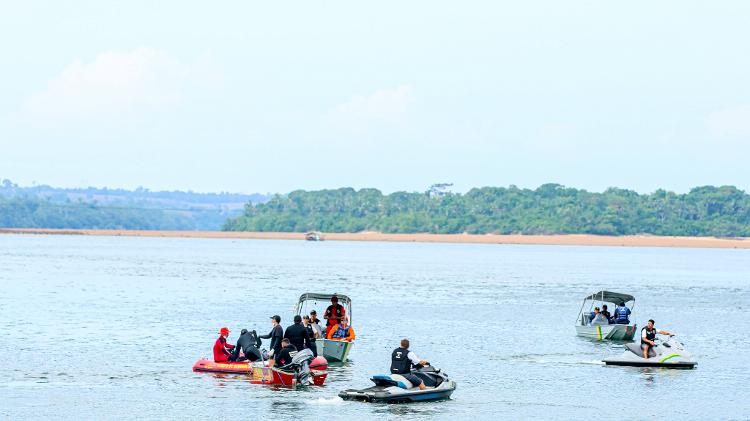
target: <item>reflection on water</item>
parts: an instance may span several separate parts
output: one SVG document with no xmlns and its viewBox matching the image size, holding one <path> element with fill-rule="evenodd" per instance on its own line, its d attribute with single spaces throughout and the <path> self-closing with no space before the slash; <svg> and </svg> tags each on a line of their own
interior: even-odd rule
<svg viewBox="0 0 750 421">
<path fill-rule="evenodd" d="M 747 332 L 750 321 L 735 314 L 750 302 L 750 250 L 723 250 L 387 243 L 263 241 L 247 240 L 36 236 L 1 235 L 0 240 L 0 357 L 5 364 L 4 381 L 0 383 L 0 416 L 18 420 L 32 414 L 41 418 L 245 418 L 249 415 L 264 418 L 445 418 L 508 419 L 597 417 L 604 419 L 638 414 L 632 403 L 657 400 L 670 407 L 672 417 L 699 419 L 743 418 L 750 410 L 746 396 L 750 382 L 747 334 L 716 334 L 716 321 L 732 320 L 733 332 Z M 267 333 L 269 315 L 280 314 L 283 326 L 289 325 L 297 299 L 302 292 L 342 292 L 352 297 L 358 339 L 348 364 L 331 364 L 326 386 L 291 389 L 252 384 L 246 375 L 193 373 L 190 368 L 198 358 L 210 355 L 217 328 L 226 325 L 236 334 L 242 327 Z M 583 296 L 602 287 L 631 293 L 638 297 L 634 317 L 638 324 L 655 317 L 659 328 L 677 332 L 700 363 L 696 371 L 603 366 L 600 359 L 623 352 L 623 344 L 577 338 L 573 325 Z M 343 401 L 336 396 L 341 389 L 369 387 L 371 375 L 388 372 L 390 353 L 402 337 L 409 337 L 414 351 L 451 375 L 459 386 L 450 401 L 406 405 L 371 404 Z M 591 398 L 616 389 L 619 405 L 605 405 Z"/>
</svg>

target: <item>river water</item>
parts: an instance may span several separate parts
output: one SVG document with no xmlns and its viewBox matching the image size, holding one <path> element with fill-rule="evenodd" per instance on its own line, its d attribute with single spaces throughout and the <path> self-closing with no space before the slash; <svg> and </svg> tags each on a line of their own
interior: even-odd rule
<svg viewBox="0 0 750 421">
<path fill-rule="evenodd" d="M 0 356 L 5 370 L 0 387 L 0 416 L 15 419 L 42 418 L 131 418 L 322 419 L 392 417 L 455 419 L 598 418 L 746 419 L 750 413 L 750 339 L 750 250 L 341 242 L 308 243 L 304 241 L 11 235 L 0 235 Z M 250 384 L 244 377 L 191 372 L 192 363 L 209 354 L 219 326 L 230 326 L 232 343 L 242 327 L 268 333 L 270 315 L 280 314 L 286 327 L 299 294 L 308 291 L 345 293 L 353 298 L 353 324 L 358 336 L 348 364 L 332 368 L 325 387 L 289 390 Z M 660 328 L 675 332 L 700 363 L 695 371 L 605 367 L 599 361 L 606 356 L 622 353 L 622 345 L 576 338 L 573 325 L 584 294 L 601 288 L 632 293 L 637 299 L 634 313 L 639 326 L 652 317 Z M 369 386 L 368 376 L 388 370 L 390 353 L 401 337 L 409 337 L 414 351 L 448 373 L 459 385 L 450 401 L 404 405 L 380 405 L 341 401 L 336 395 L 340 389 Z"/>
</svg>

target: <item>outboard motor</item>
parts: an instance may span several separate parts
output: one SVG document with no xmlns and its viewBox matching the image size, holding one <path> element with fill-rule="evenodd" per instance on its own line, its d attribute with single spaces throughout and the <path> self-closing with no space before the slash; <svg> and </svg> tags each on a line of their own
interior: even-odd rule
<svg viewBox="0 0 750 421">
<path fill-rule="evenodd" d="M 292 359 L 290 364 L 297 374 L 297 379 L 300 384 L 306 385 L 310 383 L 310 362 L 312 362 L 314 358 L 313 352 L 309 349 L 304 349 L 301 351 L 297 352 Z"/>
</svg>

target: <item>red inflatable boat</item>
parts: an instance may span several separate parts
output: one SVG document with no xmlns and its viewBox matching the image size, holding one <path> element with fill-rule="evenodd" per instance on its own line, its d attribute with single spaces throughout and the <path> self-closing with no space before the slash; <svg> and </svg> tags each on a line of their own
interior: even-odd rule
<svg viewBox="0 0 750 421">
<path fill-rule="evenodd" d="M 251 376 L 251 383 L 258 384 L 264 384 L 288 386 L 296 386 L 297 382 L 296 373 L 267 367 L 268 362 L 257 362 L 253 363 L 243 362 L 224 362 L 218 363 L 202 358 L 195 363 L 192 371 L 199 372 L 232 373 L 235 374 L 246 374 Z M 318 356 L 311 361 L 310 366 L 311 375 L 314 385 L 320 386 L 324 383 L 327 376 L 327 361 L 323 356 Z"/>
</svg>

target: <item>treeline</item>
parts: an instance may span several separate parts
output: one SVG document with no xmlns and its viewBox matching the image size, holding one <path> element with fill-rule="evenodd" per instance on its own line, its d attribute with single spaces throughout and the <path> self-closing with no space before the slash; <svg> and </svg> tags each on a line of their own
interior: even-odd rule
<svg viewBox="0 0 750 421">
<path fill-rule="evenodd" d="M 126 229 L 149 230 L 194 230 L 204 226 L 219 227 L 228 216 L 217 211 L 185 212 L 156 209 L 109 206 L 100 206 L 92 203 L 78 202 L 57 203 L 47 199 L 28 197 L 5 198 L 0 196 L 0 228 L 57 228 L 80 229 Z"/>
<path fill-rule="evenodd" d="M 491 187 L 475 188 L 464 194 L 446 192 L 434 188 L 422 193 L 398 192 L 386 195 L 375 189 L 355 190 L 351 188 L 315 191 L 296 191 L 284 196 L 278 194 L 265 203 L 247 204 L 243 215 L 226 221 L 223 230 L 302 232 L 308 231 L 343 232 L 378 231 L 388 233 L 561 234 L 580 233 L 606 235 L 651 234 L 655 235 L 732 237 L 750 236 L 750 195 L 732 186 L 694 188 L 687 195 L 660 190 L 647 195 L 628 190 L 615 188 L 598 193 L 546 183 L 535 190 L 514 187 Z"/>
</svg>

